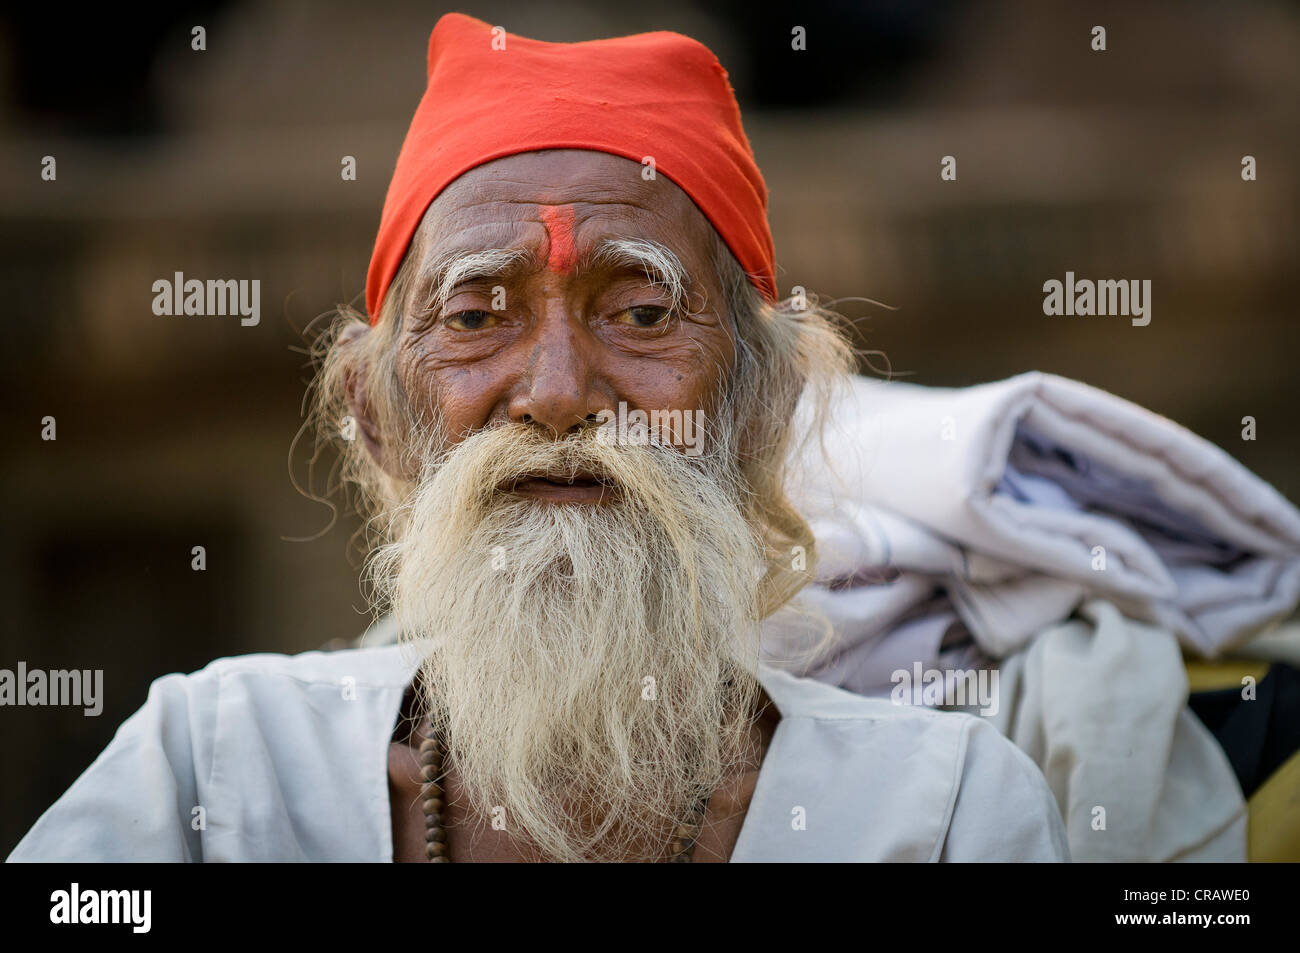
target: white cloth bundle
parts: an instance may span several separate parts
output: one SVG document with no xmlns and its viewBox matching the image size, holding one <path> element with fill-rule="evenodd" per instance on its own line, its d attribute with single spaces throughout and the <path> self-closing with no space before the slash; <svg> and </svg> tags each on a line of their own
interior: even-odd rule
<svg viewBox="0 0 1300 953">
<path fill-rule="evenodd" d="M 1300 597 L 1300 511 L 1220 449 L 1175 423 L 1101 390 L 1036 371 L 970 389 L 943 389 L 857 378 L 832 411 L 825 438 L 798 462 L 796 503 L 812 523 L 820 556 L 816 580 L 798 600 L 830 620 L 831 648 L 808 663 L 808 619 L 791 610 L 764 622 L 764 650 L 775 661 L 802 657 L 804 673 L 863 695 L 889 695 L 899 671 L 997 669 L 996 702 L 982 712 L 1035 760 L 1049 781 L 1066 824 L 1073 858 L 1084 860 L 1245 860 L 1245 805 L 1231 766 L 1216 740 L 1187 707 L 1187 682 L 1177 645 L 1210 658 L 1238 646 L 1295 609 Z"/>
<path fill-rule="evenodd" d="M 1293 610 L 1300 599 L 1300 514 L 1290 502 L 1219 448 L 1179 425 L 1111 394 L 1055 375 L 1034 372 L 970 388 L 933 388 L 854 377 L 850 391 L 835 404 L 822 447 L 811 447 L 802 464 L 797 503 L 812 523 L 821 555 L 816 582 L 803 597 L 831 617 L 840 651 L 829 680 L 860 692 L 887 684 L 888 672 L 871 657 L 934 660 L 950 624 L 960 621 L 985 653 L 997 659 L 1020 649 L 1045 626 L 1063 619 L 1088 596 L 1104 598 L 1131 618 L 1166 627 L 1192 652 L 1211 657 L 1242 642 Z M 769 647 L 778 655 L 785 649 L 786 622 L 778 617 L 769 624 Z M 885 637 L 912 643 L 905 651 L 880 644 Z"/>
</svg>

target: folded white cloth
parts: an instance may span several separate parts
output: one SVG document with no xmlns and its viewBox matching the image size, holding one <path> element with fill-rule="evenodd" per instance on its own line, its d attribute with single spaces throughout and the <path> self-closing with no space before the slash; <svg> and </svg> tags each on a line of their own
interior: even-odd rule
<svg viewBox="0 0 1300 953">
<path fill-rule="evenodd" d="M 817 580 L 804 597 L 831 617 L 840 647 L 863 649 L 893 631 L 897 622 L 941 592 L 951 604 L 934 603 L 936 612 L 952 611 L 986 653 L 998 658 L 1022 648 L 1042 627 L 1063 618 L 1088 595 L 1106 598 L 1127 616 L 1169 628 L 1189 650 L 1211 657 L 1242 643 L 1300 603 L 1300 514 L 1290 502 L 1219 448 L 1179 425 L 1104 391 L 1053 375 L 1034 372 L 989 384 L 966 388 L 933 388 L 857 377 L 833 410 L 826 438 L 802 459 L 796 502 L 812 523 L 822 557 Z M 786 622 L 779 618 L 770 623 L 770 646 L 778 656 L 785 649 Z M 933 659 L 938 646 L 933 626 L 926 635 Z M 861 684 L 879 683 L 879 670 L 861 675 Z M 841 658 L 841 673 L 855 667 Z M 829 468 L 815 455 L 825 450 Z"/>
<path fill-rule="evenodd" d="M 1237 647 L 1294 610 L 1300 599 L 1300 511 L 1217 447 L 1170 421 L 1098 389 L 1051 375 L 1031 372 L 1000 382 L 957 390 L 857 379 L 832 411 L 827 435 L 797 461 L 796 503 L 812 523 L 820 556 L 816 582 L 801 593 L 797 606 L 764 622 L 764 651 L 773 660 L 801 659 L 804 673 L 863 695 L 889 695 L 899 671 L 997 669 L 996 701 L 976 706 L 1035 761 L 1048 779 L 1067 827 L 1072 857 L 1083 860 L 1245 860 L 1245 802 L 1222 748 L 1187 706 L 1187 681 L 1178 646 L 1209 657 Z"/>
<path fill-rule="evenodd" d="M 996 703 L 987 718 L 1040 766 L 1058 803 L 1067 831 L 1071 856 L 1075 861 L 1136 862 L 1205 861 L 1244 862 L 1247 858 L 1247 808 L 1232 767 L 1217 740 L 1186 705 L 1188 686 L 1177 642 L 1168 630 L 1126 620 L 1113 605 L 1098 600 L 1085 603 L 1078 617 L 1044 631 L 1024 650 L 1004 660 L 999 669 Z"/>
</svg>

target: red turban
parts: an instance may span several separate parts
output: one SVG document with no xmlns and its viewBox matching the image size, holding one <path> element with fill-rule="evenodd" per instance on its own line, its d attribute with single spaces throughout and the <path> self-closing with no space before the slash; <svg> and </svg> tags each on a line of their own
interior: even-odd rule
<svg viewBox="0 0 1300 953">
<path fill-rule="evenodd" d="M 769 301 L 776 298 L 774 250 L 766 214 L 767 190 L 742 127 L 739 108 L 724 68 L 703 44 L 680 34 L 665 31 L 576 43 L 550 43 L 502 33 L 506 49 L 493 49 L 493 27 L 473 17 L 453 13 L 442 16 L 430 36 L 427 61 L 428 83 L 401 150 L 386 199 L 367 279 L 367 306 L 374 324 L 387 290 L 428 206 L 446 186 L 469 169 L 508 155 L 547 149 L 585 149 L 622 156 L 638 162 L 652 156 L 655 169 L 680 187 L 710 221 L 760 291 Z"/>
</svg>

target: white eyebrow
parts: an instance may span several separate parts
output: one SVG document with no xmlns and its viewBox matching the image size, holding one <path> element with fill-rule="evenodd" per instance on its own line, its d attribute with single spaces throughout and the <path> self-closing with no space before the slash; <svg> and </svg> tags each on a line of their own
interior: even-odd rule
<svg viewBox="0 0 1300 953">
<path fill-rule="evenodd" d="M 437 311 L 443 307 L 459 285 L 472 280 L 487 280 L 504 276 L 522 262 L 528 261 L 531 257 L 527 250 L 520 248 L 496 248 L 471 251 L 457 250 L 448 253 L 424 270 L 429 277 L 434 291 L 424 310 Z"/>
<path fill-rule="evenodd" d="M 644 238 L 608 238 L 599 242 L 590 254 L 583 256 L 578 268 L 609 267 L 628 267 L 643 271 L 649 284 L 664 290 L 671 299 L 673 310 L 685 313 L 689 283 L 686 271 L 677 255 L 661 243 Z M 433 288 L 433 292 L 423 311 L 438 311 L 444 306 L 458 286 L 468 281 L 503 277 L 522 263 L 532 262 L 533 254 L 527 248 L 494 248 L 470 251 L 452 250 L 424 270 Z"/>
<path fill-rule="evenodd" d="M 686 270 L 677 255 L 664 245 L 649 239 L 633 238 L 610 238 L 600 242 L 590 257 L 590 265 L 624 266 L 643 270 L 650 285 L 664 289 L 673 303 L 673 310 L 684 314 L 687 303 L 687 292 L 690 283 Z"/>
</svg>

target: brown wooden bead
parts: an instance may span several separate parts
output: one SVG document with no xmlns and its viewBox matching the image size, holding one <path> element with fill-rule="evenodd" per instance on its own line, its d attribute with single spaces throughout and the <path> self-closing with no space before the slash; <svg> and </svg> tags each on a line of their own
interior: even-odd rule
<svg viewBox="0 0 1300 953">
<path fill-rule="evenodd" d="M 441 843 L 445 843 L 446 838 L 445 833 L 440 827 L 426 829 L 426 841 L 431 843 L 436 842 Z"/>
<path fill-rule="evenodd" d="M 425 798 L 422 805 L 422 810 L 427 814 L 440 814 L 444 806 L 444 803 L 441 797 L 434 796 Z"/>
<path fill-rule="evenodd" d="M 430 842 L 426 845 L 428 857 L 447 857 L 449 853 L 446 843 L 442 841 Z"/>
</svg>

